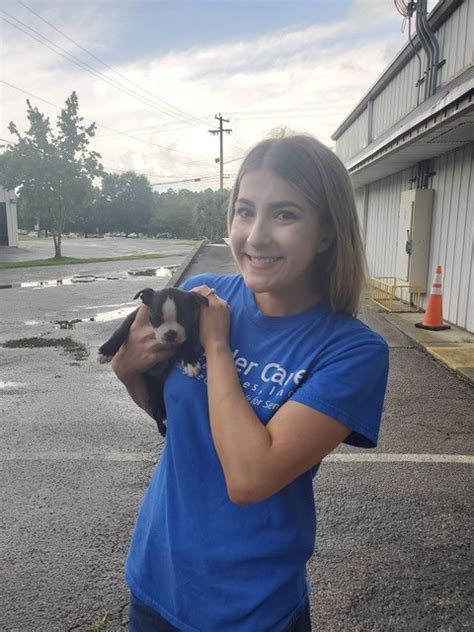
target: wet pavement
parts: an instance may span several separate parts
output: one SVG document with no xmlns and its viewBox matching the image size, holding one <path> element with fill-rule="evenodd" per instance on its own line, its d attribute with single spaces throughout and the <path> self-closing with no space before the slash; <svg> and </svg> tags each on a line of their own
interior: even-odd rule
<svg viewBox="0 0 474 632">
<path fill-rule="evenodd" d="M 109 368 L 95 361 L 97 350 L 127 313 L 138 305 L 132 296 L 148 285 L 156 288 L 202 270 L 225 274 L 235 269 L 226 247 L 212 246 L 202 248 L 191 265 L 182 265 L 193 249 L 163 259 L 64 267 L 59 276 L 55 268 L 0 270 L 0 284 L 72 278 L 76 274 L 101 277 L 95 281 L 0 290 L 0 507 L 0 630 L 7 632 L 126 630 L 128 596 L 121 572 L 135 515 L 163 443 L 152 420 L 136 407 Z M 472 621 L 471 547 L 473 459 L 472 418 L 474 394 L 471 386 L 426 353 L 416 340 L 405 333 L 367 300 L 360 317 L 387 338 L 390 348 L 391 371 L 379 447 L 369 452 L 344 446 L 324 461 L 314 485 L 318 503 L 318 553 L 309 564 L 313 629 L 324 632 L 417 630 L 452 632 L 470 629 Z M 129 271 L 154 268 L 181 266 L 173 277 L 134 276 Z"/>
</svg>

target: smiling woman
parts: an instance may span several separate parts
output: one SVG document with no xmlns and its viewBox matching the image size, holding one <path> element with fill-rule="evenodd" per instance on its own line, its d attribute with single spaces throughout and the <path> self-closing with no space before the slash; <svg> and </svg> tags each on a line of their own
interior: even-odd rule
<svg viewBox="0 0 474 632">
<path fill-rule="evenodd" d="M 307 632 L 311 630 L 306 564 L 314 551 L 316 528 L 313 480 L 321 461 L 342 442 L 369 448 L 377 444 L 388 371 L 388 349 L 384 340 L 354 317 L 363 287 L 365 263 L 349 176 L 338 159 L 322 144 L 307 135 L 265 140 L 248 153 L 239 172 L 229 202 L 229 226 L 232 251 L 241 273 L 236 275 L 205 274 L 187 279 L 182 287 L 207 296 L 208 304 L 200 308 L 201 373 L 192 379 L 178 366 L 169 373 L 164 390 L 168 424 L 167 443 L 140 509 L 126 564 L 126 577 L 131 592 L 129 632 L 199 631 L 216 632 Z M 147 411 L 143 375 L 152 352 L 157 353 L 155 337 L 146 325 L 131 332 L 113 367 L 135 401 Z"/>
</svg>

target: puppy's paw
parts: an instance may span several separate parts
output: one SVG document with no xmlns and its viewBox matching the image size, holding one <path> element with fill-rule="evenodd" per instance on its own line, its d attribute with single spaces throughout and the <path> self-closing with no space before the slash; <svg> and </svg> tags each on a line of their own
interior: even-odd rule
<svg viewBox="0 0 474 632">
<path fill-rule="evenodd" d="M 201 365 L 199 362 L 193 363 L 187 363 L 181 362 L 181 366 L 184 372 L 188 377 L 192 377 L 194 378 L 198 376 L 201 370 Z"/>
<path fill-rule="evenodd" d="M 97 357 L 97 361 L 102 364 L 104 364 L 110 362 L 113 358 L 113 356 L 107 356 L 101 353 L 99 353 Z"/>
</svg>

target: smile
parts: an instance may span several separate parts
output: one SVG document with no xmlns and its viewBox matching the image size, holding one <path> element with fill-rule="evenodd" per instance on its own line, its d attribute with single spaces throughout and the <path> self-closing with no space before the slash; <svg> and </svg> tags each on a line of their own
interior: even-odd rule
<svg viewBox="0 0 474 632">
<path fill-rule="evenodd" d="M 257 265 L 268 265 L 273 263 L 281 259 L 281 257 L 265 257 L 257 256 L 257 257 L 246 254 L 245 256 L 249 259 L 252 264 Z"/>
</svg>

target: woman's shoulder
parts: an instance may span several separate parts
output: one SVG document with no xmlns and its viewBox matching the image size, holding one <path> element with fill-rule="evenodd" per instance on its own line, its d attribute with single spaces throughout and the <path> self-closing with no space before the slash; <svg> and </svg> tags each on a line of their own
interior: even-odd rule
<svg viewBox="0 0 474 632">
<path fill-rule="evenodd" d="M 226 275 L 220 275 L 212 273 L 202 273 L 200 274 L 189 277 L 180 285 L 181 289 L 190 290 L 197 286 L 206 285 L 216 289 L 219 294 L 222 291 L 233 289 L 242 283 L 242 278 L 240 274 Z"/>
<path fill-rule="evenodd" d="M 354 346 L 378 346 L 386 349 L 388 346 L 386 341 L 380 334 L 358 318 L 342 312 L 328 312 L 328 325 L 332 331 L 332 335 L 343 345 Z"/>
</svg>

